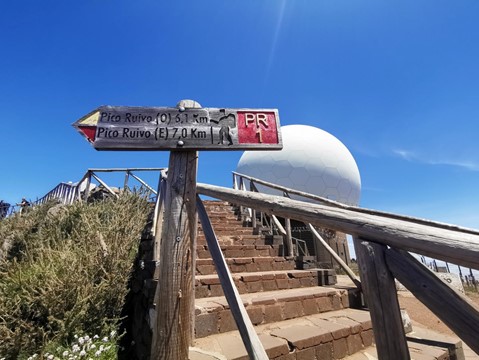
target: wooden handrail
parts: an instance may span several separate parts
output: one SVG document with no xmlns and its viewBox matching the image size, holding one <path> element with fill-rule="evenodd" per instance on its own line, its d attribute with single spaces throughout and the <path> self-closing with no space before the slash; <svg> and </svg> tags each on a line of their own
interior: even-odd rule
<svg viewBox="0 0 479 360">
<path fill-rule="evenodd" d="M 233 174 L 268 187 L 285 192 L 303 197 L 307 199 L 315 200 L 319 204 L 327 205 L 347 210 L 350 210 L 361 213 L 381 216 L 393 219 L 408 221 L 413 221 L 420 224 L 429 225 L 449 230 L 456 230 L 473 234 L 479 235 L 479 230 L 459 226 L 430 220 L 417 218 L 398 214 L 375 210 L 359 207 L 348 205 L 329 199 L 323 197 L 300 191 L 272 183 L 253 177 L 234 172 Z"/>
<path fill-rule="evenodd" d="M 479 268 L 479 235 L 460 229 L 446 229 L 440 225 L 432 224 L 425 225 L 422 220 L 411 218 L 407 221 L 380 215 L 369 214 L 357 211 L 324 205 L 307 203 L 278 196 L 239 191 L 207 184 L 198 184 L 197 191 L 202 194 L 273 214 L 283 217 L 287 217 L 315 225 L 366 238 L 373 241 L 400 249 L 417 253 L 468 267 Z"/>
</svg>

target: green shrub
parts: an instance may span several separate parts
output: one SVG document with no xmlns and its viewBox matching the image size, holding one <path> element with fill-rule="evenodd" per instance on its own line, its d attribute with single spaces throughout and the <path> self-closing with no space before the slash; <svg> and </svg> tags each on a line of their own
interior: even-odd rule
<svg viewBox="0 0 479 360">
<path fill-rule="evenodd" d="M 120 314 L 127 291 L 127 285 L 138 243 L 149 212 L 149 204 L 139 195 L 124 193 L 117 199 L 112 198 L 90 204 L 78 203 L 68 206 L 62 206 L 51 203 L 36 207 L 21 216 L 17 215 L 0 221 L 0 308 L 0 358 L 13 359 L 23 359 L 35 353 L 42 357 L 51 346 L 68 348 L 80 334 L 107 334 L 117 329 Z"/>
</svg>

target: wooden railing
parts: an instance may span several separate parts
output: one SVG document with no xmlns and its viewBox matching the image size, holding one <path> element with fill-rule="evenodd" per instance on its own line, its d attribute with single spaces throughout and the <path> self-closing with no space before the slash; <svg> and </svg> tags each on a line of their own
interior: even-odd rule
<svg viewBox="0 0 479 360">
<path fill-rule="evenodd" d="M 479 311 L 471 301 L 448 286 L 412 256 L 408 252 L 420 254 L 475 269 L 479 269 L 479 231 L 446 224 L 344 205 L 317 197 L 320 203 L 316 204 L 295 200 L 285 197 L 261 194 L 255 192 L 231 189 L 205 184 L 197 184 L 197 193 L 219 199 L 241 206 L 277 216 L 296 220 L 352 235 L 360 269 L 362 289 L 371 314 L 377 350 L 380 359 L 410 359 L 399 307 L 395 283 L 395 277 L 461 338 L 474 351 L 479 354 Z M 236 188 L 241 189 L 240 182 Z"/>
<path fill-rule="evenodd" d="M 70 204 L 77 200 L 85 200 L 89 197 L 92 186 L 92 181 L 96 181 L 104 190 L 113 196 L 118 196 L 114 189 L 108 185 L 105 181 L 100 178 L 99 173 L 124 173 L 123 189 L 127 189 L 130 185 L 130 179 L 135 179 L 146 192 L 146 196 L 150 197 L 154 201 L 158 192 L 154 189 L 138 176 L 134 173 L 141 172 L 158 172 L 158 179 L 161 172 L 167 170 L 164 168 L 116 168 L 104 169 L 94 168 L 92 169 L 88 169 L 79 182 L 75 183 L 60 183 L 41 198 L 34 202 L 34 204 L 42 204 L 51 200 L 55 200 L 63 204 Z"/>
</svg>

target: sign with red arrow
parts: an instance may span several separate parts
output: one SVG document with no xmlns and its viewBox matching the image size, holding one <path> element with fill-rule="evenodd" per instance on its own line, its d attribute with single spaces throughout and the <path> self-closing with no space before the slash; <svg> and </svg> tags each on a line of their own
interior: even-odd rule
<svg viewBox="0 0 479 360">
<path fill-rule="evenodd" d="M 158 107 L 102 106 L 76 121 L 73 125 L 97 150 L 281 150 L 282 146 L 278 110 L 274 109 L 185 108 Z"/>
</svg>

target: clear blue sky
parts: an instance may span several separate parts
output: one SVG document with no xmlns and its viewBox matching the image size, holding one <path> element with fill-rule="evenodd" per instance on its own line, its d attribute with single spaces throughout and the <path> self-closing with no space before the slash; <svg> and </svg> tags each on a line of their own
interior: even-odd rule
<svg viewBox="0 0 479 360">
<path fill-rule="evenodd" d="M 340 139 L 355 157 L 362 177 L 362 206 L 479 228 L 479 2 L 431 0 L 377 1 L 331 0 L 326 1 L 260 0 L 233 1 L 85 0 L 80 1 L 20 0 L 2 2 L 0 9 L 0 134 L 2 153 L 0 164 L 0 198 L 14 204 L 24 196 L 33 199 L 41 196 L 61 181 L 77 181 L 89 167 L 167 167 L 168 152 L 97 152 L 72 128 L 71 123 L 100 105 L 173 106 L 181 99 L 195 99 L 206 107 L 225 107 L 278 108 L 282 124 L 308 124 L 322 128 Z M 200 152 L 198 181 L 227 186 L 242 152 Z"/>
</svg>

